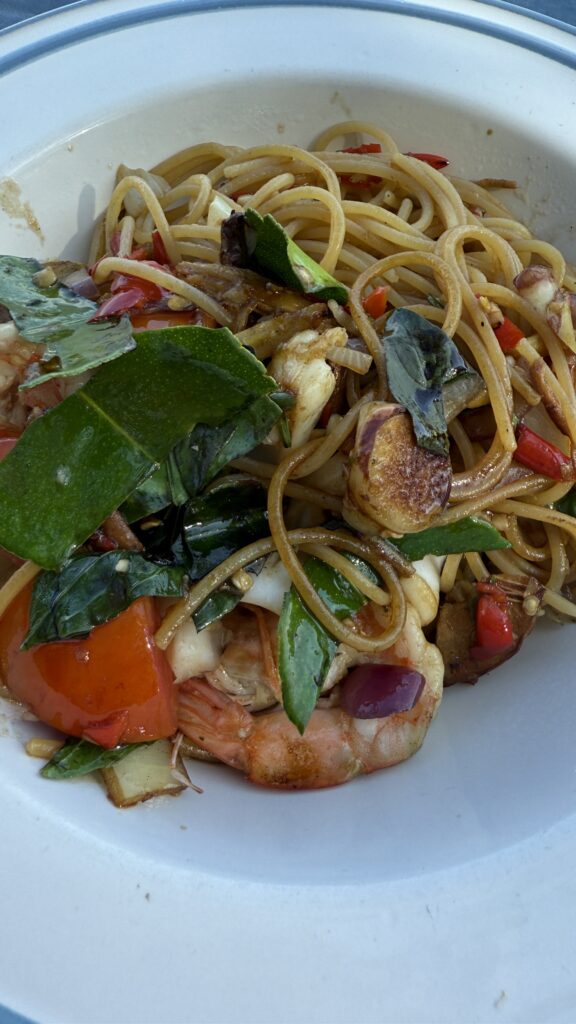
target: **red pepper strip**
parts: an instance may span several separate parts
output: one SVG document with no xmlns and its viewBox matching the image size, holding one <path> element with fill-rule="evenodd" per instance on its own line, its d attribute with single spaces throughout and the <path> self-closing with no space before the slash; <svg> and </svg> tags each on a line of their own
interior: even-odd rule
<svg viewBox="0 0 576 1024">
<path fill-rule="evenodd" d="M 506 316 L 499 326 L 494 328 L 494 332 L 502 350 L 506 352 L 513 350 L 521 339 L 525 337 L 525 333 L 512 322 Z"/>
<path fill-rule="evenodd" d="M 377 143 L 365 143 L 358 146 L 345 148 L 340 152 L 358 154 L 377 153 L 381 153 L 382 151 L 381 145 Z"/>
<path fill-rule="evenodd" d="M 162 265 L 170 265 L 170 261 L 161 236 L 158 230 L 154 230 L 152 233 L 152 249 L 153 259 Z"/>
<path fill-rule="evenodd" d="M 538 474 L 543 475 L 555 480 L 564 480 L 571 479 L 571 459 L 563 453 L 560 449 L 537 434 L 522 423 L 517 432 L 517 446 L 514 456 L 515 460 Z"/>
<path fill-rule="evenodd" d="M 449 160 L 443 156 L 427 153 L 406 152 L 408 153 L 403 154 L 412 157 L 426 163 L 435 169 L 440 170 L 447 166 L 449 164 Z"/>
<path fill-rule="evenodd" d="M 385 285 L 376 288 L 362 300 L 362 305 L 365 312 L 374 319 L 381 317 L 386 311 L 388 303 L 388 289 Z"/>
<path fill-rule="evenodd" d="M 481 660 L 487 659 L 506 652 L 512 650 L 515 644 L 512 621 L 506 604 L 492 594 L 482 593 L 478 600 L 476 610 L 476 633 L 477 645 L 471 649 L 472 657 Z"/>
</svg>

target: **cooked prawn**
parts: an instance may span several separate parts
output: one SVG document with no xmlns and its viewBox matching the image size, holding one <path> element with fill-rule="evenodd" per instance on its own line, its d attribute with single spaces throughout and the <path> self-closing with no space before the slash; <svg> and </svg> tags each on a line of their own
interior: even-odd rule
<svg viewBox="0 0 576 1024">
<path fill-rule="evenodd" d="M 403 632 L 394 646 L 382 654 L 382 663 L 409 665 L 424 675 L 425 684 L 419 699 L 411 710 L 378 719 L 355 719 L 338 706 L 316 707 L 302 736 L 280 707 L 258 715 L 252 715 L 239 703 L 220 691 L 203 678 L 192 678 L 179 687 L 179 729 L 196 744 L 230 766 L 244 772 L 251 781 L 264 785 L 289 788 L 320 788 L 343 783 L 362 773 L 369 773 L 405 760 L 418 750 L 439 707 L 443 685 L 443 662 L 438 649 L 427 641 L 420 626 L 418 614 L 409 607 Z"/>
</svg>

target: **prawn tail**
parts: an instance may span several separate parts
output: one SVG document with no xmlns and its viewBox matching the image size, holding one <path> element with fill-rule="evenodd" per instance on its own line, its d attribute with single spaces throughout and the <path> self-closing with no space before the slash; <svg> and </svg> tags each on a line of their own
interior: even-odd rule
<svg viewBox="0 0 576 1024">
<path fill-rule="evenodd" d="M 241 705 L 214 687 L 204 679 L 194 677 L 181 684 L 178 688 L 178 726 L 180 731 L 200 747 L 232 767 L 242 770 L 246 768 L 245 746 L 246 738 L 252 730 L 252 717 Z"/>
</svg>

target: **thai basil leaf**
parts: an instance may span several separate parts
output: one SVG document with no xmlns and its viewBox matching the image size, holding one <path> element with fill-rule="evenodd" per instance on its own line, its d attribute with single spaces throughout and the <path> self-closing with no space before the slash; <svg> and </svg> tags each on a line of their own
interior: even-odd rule
<svg viewBox="0 0 576 1024">
<path fill-rule="evenodd" d="M 237 482 L 222 484 L 201 497 L 192 498 L 185 507 L 183 520 L 182 533 L 184 561 L 191 580 L 198 580 L 238 549 L 269 534 L 265 489 L 258 483 L 240 478 Z"/>
<path fill-rule="evenodd" d="M 87 740 L 81 739 L 69 739 L 52 757 L 42 769 L 40 773 L 43 777 L 55 780 L 63 780 L 85 775 L 117 763 L 133 751 L 149 744 L 146 743 L 130 744 L 109 749 L 105 749 Z"/>
<path fill-rule="evenodd" d="M 321 687 L 336 653 L 337 644 L 304 605 L 296 589 L 292 587 L 284 599 L 278 627 L 278 664 L 282 687 L 282 699 L 285 713 L 302 734 L 316 705 Z"/>
<path fill-rule="evenodd" d="M 244 455 L 263 441 L 282 414 L 281 409 L 271 397 L 264 396 L 229 421 L 219 426 L 197 425 L 189 435 L 175 446 L 165 463 L 128 498 L 122 510 L 128 521 L 132 522 L 169 505 L 182 505 L 190 498 L 201 492 L 231 461 Z"/>
<path fill-rule="evenodd" d="M 21 645 L 21 649 L 27 649 L 37 644 L 87 635 L 93 627 L 100 625 L 117 616 L 139 597 L 148 596 L 180 597 L 185 593 L 185 568 L 154 564 L 136 552 L 117 550 L 98 555 L 81 556 L 72 560 L 59 572 L 43 572 L 36 578 L 32 595 L 28 631 Z"/>
<path fill-rule="evenodd" d="M 411 561 L 416 561 L 430 554 L 438 556 L 468 552 L 483 552 L 508 548 L 510 544 L 491 524 L 475 517 L 467 517 L 459 521 L 442 526 L 429 528 L 415 533 L 388 539 L 396 547 Z"/>
<path fill-rule="evenodd" d="M 192 617 L 198 632 L 205 628 L 213 622 L 218 620 L 233 610 L 245 594 L 230 583 L 226 583 L 220 588 L 212 593 L 195 612 Z"/>
<path fill-rule="evenodd" d="M 572 487 L 565 496 L 554 503 L 553 507 L 557 510 L 569 516 L 576 517 L 576 488 Z"/>
<path fill-rule="evenodd" d="M 244 213 L 230 218 L 239 243 L 235 246 L 237 265 L 247 265 L 267 276 L 272 275 L 288 286 L 298 291 L 324 300 L 333 299 L 343 304 L 348 301 L 348 290 L 301 249 L 287 234 L 278 222 L 269 213 L 264 217 L 251 208 L 247 208 Z"/>
<path fill-rule="evenodd" d="M 96 303 L 57 283 L 48 287 L 40 287 L 33 279 L 43 265 L 35 260 L 11 256 L 0 256 L 0 303 L 7 308 L 21 335 L 30 342 L 45 346 L 39 361 L 20 388 L 28 388 L 50 378 L 77 375 L 116 358 L 136 347 L 128 317 L 95 323 L 90 322 L 97 309 Z"/>
<path fill-rule="evenodd" d="M 0 464 L 0 546 L 47 569 L 58 569 L 77 547 L 165 460 L 178 441 L 190 433 L 197 421 L 216 426 L 228 420 L 277 387 L 261 363 L 244 348 L 228 330 L 197 327 L 173 327 L 168 329 L 138 333 L 137 348 L 100 368 L 87 385 L 29 425 L 11 453 Z"/>
<path fill-rule="evenodd" d="M 296 589 L 293 585 L 284 600 L 278 626 L 278 658 L 284 708 L 290 720 L 303 733 L 314 708 L 324 681 L 337 650 L 337 643 L 304 604 Z M 304 572 L 329 609 L 339 618 L 346 618 L 354 614 L 367 602 L 367 598 L 340 573 L 319 559 L 308 557 L 303 563 Z M 380 582 L 374 570 L 360 559 L 352 557 L 352 561 L 374 582 Z"/>
<path fill-rule="evenodd" d="M 479 377 L 462 357 L 453 341 L 440 328 L 409 309 L 399 308 L 388 318 L 384 340 L 389 387 L 395 399 L 406 408 L 411 417 L 416 440 L 419 446 L 439 455 L 447 455 L 449 450 L 448 434 L 443 402 L 443 386 L 461 374 Z"/>
</svg>

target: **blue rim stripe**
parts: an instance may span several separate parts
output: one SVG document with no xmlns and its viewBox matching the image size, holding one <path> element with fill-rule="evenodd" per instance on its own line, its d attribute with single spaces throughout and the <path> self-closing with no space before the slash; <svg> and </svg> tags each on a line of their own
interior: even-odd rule
<svg viewBox="0 0 576 1024">
<path fill-rule="evenodd" d="M 238 9 L 285 7 L 326 7 L 346 9 L 358 9 L 407 16 L 460 28 L 504 41 L 538 54 L 576 70 L 576 48 L 572 51 L 536 38 L 528 37 L 519 29 L 484 22 L 477 18 L 434 8 L 424 9 L 404 0 L 323 0 L 317 3 L 309 0 L 292 0 L 288 3 L 274 4 L 266 0 L 165 0 L 144 10 L 133 10 L 108 16 L 63 30 L 36 42 L 23 46 L 0 59 L 0 77 L 42 57 L 89 39 L 135 26 L 174 18 L 187 14 L 221 12 Z M 567 36 L 576 36 L 576 29 L 539 15 L 536 20 L 546 21 L 563 29 Z M 515 9 L 501 0 L 481 0 L 485 5 L 510 10 Z M 19 29 L 9 28 L 0 32 L 0 36 L 6 36 Z M 84 0 L 71 7 L 87 6 L 90 0 Z M 36 21 L 53 16 L 41 15 Z M 531 14 L 516 8 L 516 12 Z"/>
</svg>

